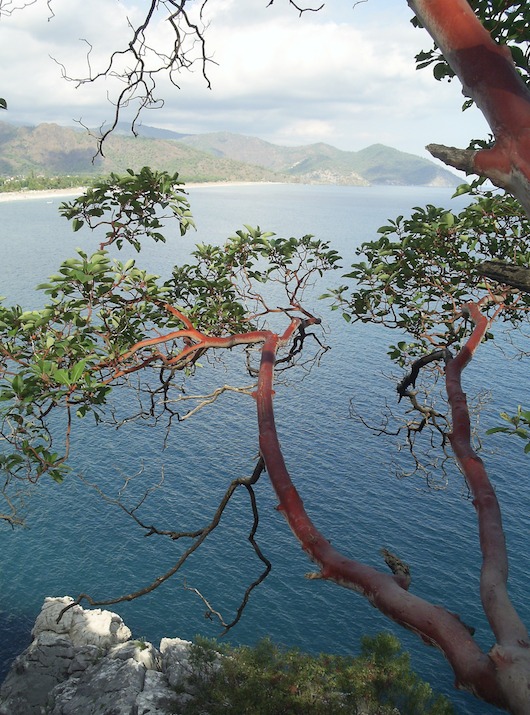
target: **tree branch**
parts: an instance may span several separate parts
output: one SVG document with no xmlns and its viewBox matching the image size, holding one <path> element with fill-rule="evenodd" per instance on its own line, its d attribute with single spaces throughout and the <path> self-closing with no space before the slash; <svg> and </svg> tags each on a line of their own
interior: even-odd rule
<svg viewBox="0 0 530 715">
<path fill-rule="evenodd" d="M 319 566 L 322 578 L 360 593 L 385 615 L 400 625 L 418 634 L 425 643 L 436 646 L 445 656 L 454 670 L 458 687 L 469 691 L 480 698 L 499 707 L 505 707 L 506 701 L 497 680 L 494 664 L 471 638 L 467 628 L 456 615 L 439 606 L 434 605 L 408 592 L 408 580 L 403 574 L 383 574 L 373 568 L 346 557 L 334 548 L 317 529 L 309 517 L 286 468 L 276 431 L 272 401 L 273 368 L 279 337 L 270 334 L 263 347 L 258 386 L 255 396 L 257 406 L 261 453 L 265 461 L 266 468 L 279 501 L 278 509 L 283 515 L 311 561 Z"/>
<path fill-rule="evenodd" d="M 518 266 L 502 261 L 485 261 L 477 266 L 478 272 L 482 275 L 495 281 L 501 284 L 513 287 L 524 292 L 530 293 L 530 268 L 525 266 Z"/>
<path fill-rule="evenodd" d="M 488 478 L 482 461 L 472 449 L 470 439 L 470 424 L 466 398 L 461 386 L 461 372 L 469 362 L 488 329 L 490 322 L 480 311 L 478 304 L 467 304 L 467 310 L 475 325 L 473 333 L 458 355 L 448 362 L 446 369 L 446 386 L 453 419 L 453 431 L 449 438 L 454 452 L 460 464 L 474 498 L 473 503 L 477 512 L 480 543 L 483 560 L 480 583 L 480 591 L 483 607 L 497 642 L 488 655 L 495 665 L 498 681 L 506 699 L 505 709 L 516 715 L 528 712 L 530 683 L 528 672 L 530 665 L 530 642 L 527 630 L 516 612 L 507 592 L 508 562 L 500 509 L 495 492 Z"/>
<path fill-rule="evenodd" d="M 524 640 L 530 649 L 527 631 L 516 612 L 509 598 L 506 587 L 508 572 L 508 560 L 499 505 L 495 493 L 486 473 L 483 462 L 472 449 L 470 441 L 470 424 L 466 398 L 461 386 L 461 372 L 471 359 L 489 326 L 489 321 L 480 311 L 476 304 L 469 304 L 468 309 L 471 317 L 476 326 L 467 343 L 456 357 L 448 362 L 446 370 L 446 382 L 448 398 L 451 407 L 453 420 L 453 430 L 449 437 L 454 452 L 461 466 L 474 498 L 473 503 L 477 512 L 483 563 L 481 578 L 481 596 L 484 610 L 497 641 L 501 645 L 512 645 Z"/>
<path fill-rule="evenodd" d="M 174 540 L 184 537 L 196 539 L 182 555 L 174 566 L 147 586 L 134 592 L 116 598 L 98 601 L 93 599 L 90 595 L 82 593 L 71 603 L 62 610 L 57 619 L 58 623 L 65 612 L 77 605 L 84 599 L 92 606 L 110 605 L 126 601 L 131 601 L 153 591 L 179 571 L 190 555 L 197 550 L 209 535 L 219 524 L 223 513 L 233 494 L 239 486 L 244 486 L 248 491 L 253 514 L 253 524 L 248 538 L 252 545 L 256 554 L 266 567 L 262 573 L 246 590 L 234 620 L 228 625 L 221 619 L 225 629 L 223 634 L 238 622 L 248 601 L 251 591 L 265 579 L 271 569 L 271 564 L 264 556 L 254 538 L 256 533 L 259 521 L 254 492 L 252 487 L 258 480 L 264 468 L 264 461 L 260 458 L 250 478 L 239 478 L 232 481 L 225 493 L 210 523 L 204 528 L 194 532 L 161 531 L 152 526 L 148 527 L 139 520 L 135 513 L 139 505 L 132 509 L 127 509 L 120 501 L 123 488 L 120 492 L 120 497 L 116 500 L 109 499 L 98 488 L 91 484 L 105 500 L 118 506 L 128 514 L 144 529 L 150 531 L 146 535 L 156 534 L 169 536 Z M 139 503 L 143 503 L 149 491 L 149 489 Z M 218 613 L 210 609 L 211 613 Z"/>
<path fill-rule="evenodd" d="M 473 157 L 465 155 L 463 150 L 455 150 L 460 153 L 459 161 L 472 164 L 472 172 L 488 178 L 496 185 L 515 195 L 530 216 L 530 93 L 516 70 L 508 46 L 497 45 L 482 25 L 466 0 L 408 0 L 410 6 L 422 24 L 432 36 L 451 68 L 461 81 L 464 95 L 472 98 L 483 113 L 495 137 L 494 148 L 478 151 Z M 450 148 L 445 148 L 447 158 L 459 156 Z"/>
<path fill-rule="evenodd" d="M 477 151 L 460 149 L 453 147 L 449 147 L 442 145 L 432 143 L 424 147 L 430 152 L 432 156 L 440 160 L 446 164 L 464 172 L 468 174 L 476 173 L 474 161 Z"/>
</svg>

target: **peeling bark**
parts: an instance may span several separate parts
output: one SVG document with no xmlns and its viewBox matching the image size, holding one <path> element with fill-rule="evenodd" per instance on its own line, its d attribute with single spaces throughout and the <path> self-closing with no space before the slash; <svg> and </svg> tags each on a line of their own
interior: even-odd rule
<svg viewBox="0 0 530 715">
<path fill-rule="evenodd" d="M 495 43 L 476 16 L 466 0 L 408 0 L 410 6 L 442 52 L 448 63 L 461 81 L 464 95 L 472 98 L 483 113 L 495 137 L 495 144 L 493 148 L 476 152 L 473 158 L 473 173 L 489 178 L 493 183 L 515 195 L 530 216 L 530 94 L 515 67 L 508 48 Z M 456 168 L 461 167 L 451 162 L 455 157 L 458 162 L 463 158 L 451 153 L 450 148 L 446 148 L 445 161 Z"/>
</svg>

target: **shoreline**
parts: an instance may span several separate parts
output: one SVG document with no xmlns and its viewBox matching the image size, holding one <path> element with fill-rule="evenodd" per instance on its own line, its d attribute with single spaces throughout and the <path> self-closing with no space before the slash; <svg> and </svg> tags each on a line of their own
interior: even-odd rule
<svg viewBox="0 0 530 715">
<path fill-rule="evenodd" d="M 11 192 L 0 192 L 0 203 L 15 201 L 25 201 L 30 200 L 64 198 L 74 197 L 84 193 L 87 187 L 76 187 L 61 189 L 27 190 L 22 190 Z M 242 182 L 209 182 L 195 183 L 191 182 L 184 185 L 184 190 L 188 189 L 206 187 L 231 187 L 251 185 L 278 185 L 284 182 Z"/>
<path fill-rule="evenodd" d="M 86 187 L 71 187 L 73 188 L 61 189 L 29 190 L 23 190 L 12 192 L 0 192 L 0 203 L 15 201 L 22 201 L 40 199 L 66 198 L 80 195 L 84 192 Z"/>
<path fill-rule="evenodd" d="M 0 192 L 0 203 L 16 201 L 39 200 L 48 200 L 51 204 L 54 199 L 59 199 L 75 197 L 81 195 L 88 187 L 80 186 L 62 189 L 22 190 L 11 192 Z M 184 190 L 199 188 L 224 187 L 232 187 L 258 185 L 262 186 L 267 185 L 286 185 L 290 186 L 295 185 L 311 185 L 328 186 L 332 184 L 299 184 L 295 182 L 245 181 L 229 181 L 227 182 L 190 182 L 183 185 Z M 456 188 L 447 186 L 437 186 L 419 185 L 419 188 Z M 398 188 L 410 188 L 409 185 L 394 185 Z M 371 188 L 371 186 L 353 186 L 350 188 Z"/>
</svg>

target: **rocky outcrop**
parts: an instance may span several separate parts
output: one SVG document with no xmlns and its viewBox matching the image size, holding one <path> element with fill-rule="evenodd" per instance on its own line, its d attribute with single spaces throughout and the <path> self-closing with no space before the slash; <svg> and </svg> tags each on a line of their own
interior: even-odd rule
<svg viewBox="0 0 530 715">
<path fill-rule="evenodd" d="M 0 715 L 167 715 L 179 712 L 184 704 L 193 695 L 193 687 L 188 685 L 193 669 L 190 659 L 190 642 L 179 639 L 163 638 L 159 651 L 149 643 L 131 640 L 131 632 L 117 614 L 107 611 L 84 609 L 77 605 L 68 610 L 57 623 L 58 617 L 63 608 L 73 602 L 70 597 L 58 598 L 47 598 L 32 630 L 32 643 L 14 662 L 0 690 Z"/>
<path fill-rule="evenodd" d="M 307 173 L 301 174 L 299 178 L 301 183 L 310 184 L 326 185 L 347 186 L 370 186 L 370 182 L 355 172 L 335 171 L 328 169 L 317 170 Z"/>
</svg>

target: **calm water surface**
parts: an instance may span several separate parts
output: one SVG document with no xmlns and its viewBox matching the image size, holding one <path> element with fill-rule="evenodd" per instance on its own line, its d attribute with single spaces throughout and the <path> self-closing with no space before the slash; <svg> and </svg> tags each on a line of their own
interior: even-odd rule
<svg viewBox="0 0 530 715">
<path fill-rule="evenodd" d="M 395 445 L 372 435 L 349 416 L 350 399 L 363 414 L 376 419 L 384 400 L 395 401 L 395 384 L 381 376 L 392 371 L 385 350 L 400 337 L 371 326 L 349 325 L 316 300 L 313 309 L 327 321 L 330 350 L 306 379 L 277 384 L 275 404 L 279 433 L 288 466 L 316 526 L 344 553 L 385 569 L 379 550 L 385 546 L 411 565 L 413 592 L 459 613 L 465 622 L 476 627 L 479 644 L 487 650 L 493 641 L 478 598 L 480 561 L 474 508 L 463 496 L 462 478 L 455 474 L 444 492 L 429 492 L 420 479 L 397 480 L 394 473 Z M 82 591 L 103 599 L 141 588 L 173 565 L 181 552 L 180 545 L 143 537 L 126 518 L 72 476 L 61 486 L 43 482 L 28 504 L 28 530 L 0 529 L 0 659 L 4 667 L 29 641 L 29 630 L 46 596 L 76 595 Z M 74 435 L 74 474 L 80 473 L 114 495 L 124 477 L 143 468 L 137 493 L 165 476 L 165 488 L 153 493 L 145 519 L 158 518 L 161 528 L 196 528 L 207 521 L 229 480 L 250 474 L 257 451 L 257 429 L 252 399 L 231 395 L 196 418 L 175 426 L 164 451 L 160 432 L 144 424 L 94 430 L 86 419 Z M 411 654 L 415 669 L 454 701 L 458 713 L 477 715 L 498 712 L 453 689 L 451 671 L 440 654 L 385 619 L 361 597 L 333 585 L 304 579 L 311 566 L 274 507 L 276 500 L 265 477 L 255 488 L 262 515 L 258 535 L 261 547 L 273 563 L 272 575 L 252 595 L 244 617 L 228 636 L 233 643 L 254 643 L 263 636 L 313 652 L 357 653 L 361 635 L 387 629 L 397 634 Z M 424 203 L 461 207 L 465 199 L 450 202 L 450 189 L 387 187 L 256 186 L 191 188 L 190 198 L 199 231 L 183 239 L 171 228 L 166 245 L 147 246 L 138 262 L 150 271 L 167 277 L 173 264 L 185 261 L 195 242 L 219 242 L 246 223 L 284 235 L 312 234 L 330 240 L 349 265 L 362 241 L 371 240 L 384 221 Z M 162 636 L 218 635 L 220 626 L 205 619 L 203 603 L 183 587 L 183 579 L 206 595 L 213 606 L 231 618 L 248 583 L 262 571 L 246 539 L 252 520 L 244 493 L 235 497 L 210 543 L 194 554 L 182 573 L 145 598 L 115 607 L 135 634 L 157 643 Z M 41 306 L 42 295 L 32 290 L 80 246 L 88 251 L 97 248 L 91 234 L 75 233 L 57 213 L 58 202 L 39 200 L 0 204 L 1 294 L 29 309 Z M 526 544 L 529 527 L 529 463 L 519 445 L 500 438 L 488 440 L 485 459 L 501 501 L 511 561 L 510 592 L 523 620 L 530 624 L 529 587 L 530 557 Z M 508 369 L 499 352 L 487 343 L 466 372 L 464 388 L 471 394 L 481 389 L 491 390 L 491 399 L 481 417 L 481 429 L 497 424 L 498 411 L 530 403 L 524 363 L 512 361 Z M 191 390 L 199 392 L 223 383 L 249 384 L 238 355 L 232 355 L 225 364 L 207 365 Z M 129 398 L 118 396 L 118 410 L 126 410 Z"/>
</svg>

